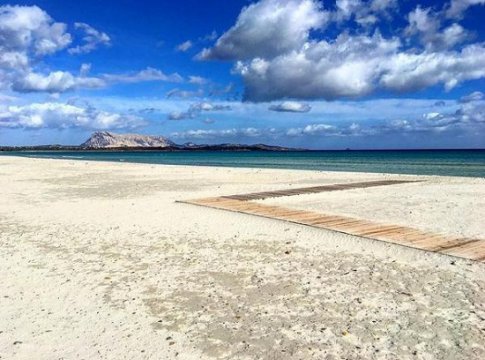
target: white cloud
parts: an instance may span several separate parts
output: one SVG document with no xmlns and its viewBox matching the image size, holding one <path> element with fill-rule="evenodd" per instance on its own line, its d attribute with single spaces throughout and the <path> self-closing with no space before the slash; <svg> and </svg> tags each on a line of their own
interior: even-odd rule
<svg viewBox="0 0 485 360">
<path fill-rule="evenodd" d="M 0 48 L 1 52 L 16 52 L 23 55 L 30 53 L 40 56 L 53 53 L 67 47 L 71 42 L 71 36 L 66 31 L 66 24 L 54 22 L 48 14 L 37 6 L 12 6 L 6 5 L 0 7 Z"/>
<path fill-rule="evenodd" d="M 353 37 L 342 35 L 333 42 L 324 41 L 308 43 L 299 51 L 293 51 L 270 60 L 257 58 L 249 62 L 239 62 L 236 67 L 236 71 L 242 76 L 246 87 L 244 96 L 245 100 L 256 101 L 266 101 L 284 98 L 296 98 L 305 99 L 322 98 L 331 99 L 364 95 L 371 92 L 386 59 L 394 54 L 400 43 L 397 39 L 386 40 L 377 34 L 372 37 L 363 36 Z"/>
<path fill-rule="evenodd" d="M 84 32 L 83 43 L 84 44 L 68 49 L 69 54 L 83 54 L 88 53 L 96 49 L 100 46 L 107 46 L 111 45 L 111 39 L 106 33 L 98 31 L 91 26 L 85 23 L 80 23 L 78 22 L 74 24 L 75 28 Z"/>
<path fill-rule="evenodd" d="M 205 118 L 203 121 L 204 124 L 211 124 L 215 123 L 215 120 L 210 118 Z"/>
<path fill-rule="evenodd" d="M 230 105 L 214 104 L 207 102 L 200 102 L 202 103 L 198 103 L 191 106 L 191 110 L 194 111 L 225 111 L 230 110 L 232 109 Z"/>
<path fill-rule="evenodd" d="M 80 76 L 75 76 L 69 72 L 61 71 L 55 71 L 47 74 L 43 74 L 32 72 L 27 72 L 18 75 L 11 85 L 13 90 L 19 92 L 39 92 L 60 93 L 82 88 L 100 88 L 105 87 L 111 84 L 124 83 L 135 83 L 153 81 L 176 82 L 182 82 L 183 78 L 176 73 L 167 75 L 160 70 L 152 68 L 148 68 L 137 72 L 121 74 L 105 74 L 98 76 L 86 76 L 91 68 L 90 64 L 82 64 L 80 71 Z"/>
<path fill-rule="evenodd" d="M 90 63 L 83 63 L 80 68 L 79 74 L 81 75 L 79 76 L 87 76 L 91 70 L 91 66 L 92 67 Z"/>
<path fill-rule="evenodd" d="M 19 100 L 18 98 L 13 96 L 2 94 L 0 92 L 0 104 L 9 102 L 13 102 Z"/>
<path fill-rule="evenodd" d="M 327 18 L 326 12 L 321 11 L 321 6 L 319 2 L 312 0 L 264 0 L 243 8 L 234 26 L 219 38 L 212 49 L 205 49 L 198 55 L 198 59 L 210 59 L 225 60 L 248 59 L 256 57 L 270 58 L 291 50 L 299 46 L 308 39 L 309 33 L 312 29 L 322 28 Z"/>
<path fill-rule="evenodd" d="M 485 95 L 483 92 L 479 91 L 475 91 L 467 95 L 462 97 L 459 101 L 462 103 L 468 103 L 470 102 L 483 100 L 485 99 Z"/>
<path fill-rule="evenodd" d="M 78 88 L 99 88 L 106 85 L 104 81 L 98 78 L 90 77 L 74 77 L 70 72 L 56 71 L 45 75 L 34 73 L 27 73 L 24 77 L 20 78 L 12 84 L 12 90 L 19 92 L 41 92 L 57 93 L 64 92 Z"/>
<path fill-rule="evenodd" d="M 335 22 L 340 23 L 354 19 L 357 24 L 366 27 L 376 23 L 382 18 L 380 17 L 388 18 L 391 11 L 395 10 L 397 7 L 397 0 L 374 0 L 366 2 L 359 0 L 337 0 L 335 5 L 336 9 L 332 14 L 332 18 Z"/>
<path fill-rule="evenodd" d="M 258 58 L 248 62 L 237 62 L 236 71 L 242 76 L 245 86 L 244 100 L 253 101 L 266 101 L 284 98 L 311 99 L 321 98 L 332 99 L 343 97 L 357 97 L 367 95 L 379 90 L 389 90 L 397 92 L 407 92 L 419 90 L 442 83 L 447 90 L 466 80 L 481 78 L 485 76 L 485 49 L 483 45 L 469 45 L 461 51 L 451 51 L 436 53 L 425 52 L 417 53 L 399 51 L 401 44 L 397 38 L 387 40 L 378 34 L 373 36 L 351 36 L 341 35 L 333 42 L 320 41 L 306 44 L 302 49 L 268 60 Z"/>
<path fill-rule="evenodd" d="M 28 72 L 19 77 L 12 85 L 12 90 L 20 92 L 41 92 L 60 93 L 81 88 L 101 88 L 109 85 L 121 83 L 135 83 L 155 81 L 172 82 L 183 82 L 184 80 L 179 74 L 175 73 L 167 75 L 158 69 L 149 68 L 136 72 L 120 74 L 104 74 L 97 76 L 86 76 L 91 68 L 90 64 L 82 64 L 80 71 L 80 76 L 73 75 L 69 72 L 59 71 L 52 72 L 45 75 L 32 72 Z"/>
<path fill-rule="evenodd" d="M 409 13 L 408 18 L 409 24 L 404 32 L 409 36 L 417 35 L 425 48 L 429 50 L 437 50 L 453 48 L 454 46 L 463 42 L 470 36 L 466 30 L 460 25 L 455 23 L 445 28 L 442 28 L 441 19 L 441 14 L 433 12 L 429 7 L 424 9 L 419 6 L 416 9 Z"/>
<path fill-rule="evenodd" d="M 174 111 L 169 113 L 167 118 L 170 120 L 176 120 L 174 121 L 182 120 L 191 119 L 195 117 L 196 115 L 193 113 L 189 111 L 182 111 L 184 112 L 178 111 Z"/>
<path fill-rule="evenodd" d="M 71 38 L 70 34 L 66 32 L 66 24 L 54 22 L 48 14 L 36 6 L 12 6 L 6 5 L 0 7 L 0 85 L 8 88 L 8 84 L 21 73 L 30 70 L 31 58 L 38 59 L 44 56 L 66 48 L 71 42 Z"/>
<path fill-rule="evenodd" d="M 437 112 L 433 112 L 431 113 L 427 113 L 423 115 L 423 118 L 427 120 L 431 120 L 441 117 L 441 114 Z"/>
<path fill-rule="evenodd" d="M 68 71 L 47 71 L 44 66 L 39 70 L 41 62 L 46 55 L 65 49 L 72 42 L 71 35 L 67 33 L 65 24 L 54 22 L 48 14 L 37 6 L 0 6 L 0 89 L 11 89 L 18 92 L 37 92 L 60 93 L 81 88 L 98 88 L 118 83 L 132 83 L 150 81 L 182 82 L 183 78 L 177 73 L 167 75 L 160 70 L 149 67 L 138 72 L 119 74 L 106 74 L 95 76 L 88 76 L 91 68 L 91 64 L 83 64 L 77 76 Z M 110 39 L 108 35 L 95 29 L 86 23 L 75 23 L 75 28 L 83 33 L 83 44 L 67 49 L 71 53 L 87 53 L 102 45 L 110 45 Z M 203 78 L 194 78 L 199 81 Z"/>
<path fill-rule="evenodd" d="M 189 83 L 199 85 L 203 85 L 208 83 L 209 81 L 205 78 L 198 76 L 189 76 Z"/>
<path fill-rule="evenodd" d="M 169 98 L 194 98 L 199 97 L 199 98 L 204 96 L 204 92 L 202 89 L 194 90 L 196 91 L 178 89 L 178 87 L 167 92 L 166 97 Z"/>
<path fill-rule="evenodd" d="M 218 35 L 216 31 L 214 29 L 212 32 L 198 39 L 202 42 L 207 41 L 213 41 L 217 39 Z"/>
<path fill-rule="evenodd" d="M 131 129 L 145 125 L 145 121 L 139 117 L 131 115 L 125 115 L 103 111 L 90 107 L 82 107 L 70 104 L 56 103 L 34 103 L 27 105 L 0 107 L 0 127 L 15 128 L 61 128 L 110 129 Z"/>
<path fill-rule="evenodd" d="M 237 128 L 214 130 L 202 130 L 204 129 L 191 130 L 180 132 L 174 132 L 169 136 L 172 138 L 195 139 L 209 139 L 224 138 L 247 137 L 258 137 L 263 134 L 262 130 L 256 128 L 251 127 L 247 128 Z"/>
<path fill-rule="evenodd" d="M 430 53 L 426 52 L 419 54 L 401 53 L 391 57 L 385 61 L 384 72 L 380 77 L 380 85 L 385 88 L 400 92 L 414 91 L 423 89 L 438 84 L 444 84 L 446 90 L 450 90 L 458 84 L 466 80 L 479 79 L 485 77 L 485 47 L 481 44 L 467 46 L 460 51 L 451 51 L 435 53 Z"/>
<path fill-rule="evenodd" d="M 189 50 L 193 45 L 192 41 L 188 40 L 184 42 L 178 45 L 177 44 L 176 50 L 180 52 L 185 52 Z"/>
<path fill-rule="evenodd" d="M 14 51 L 2 51 L 0 54 L 0 68 L 11 70 L 21 70 L 27 68 L 29 64 L 29 59 L 25 53 L 18 52 Z M 0 46 L 0 50 L 2 50 L 1 48 Z"/>
<path fill-rule="evenodd" d="M 446 15 L 451 18 L 459 18 L 463 17 L 464 12 L 470 7 L 476 5 L 483 5 L 485 4 L 485 0 L 451 0 L 450 4 L 446 12 Z"/>
<path fill-rule="evenodd" d="M 392 9 L 394 9 L 398 7 L 398 1 L 396 0 L 372 0 L 371 4 L 370 5 L 370 9 L 375 12 L 386 12 Z"/>
<path fill-rule="evenodd" d="M 485 78 L 485 45 L 481 43 L 462 45 L 472 39 L 468 32 L 457 22 L 444 26 L 444 10 L 438 11 L 418 7 L 408 15 L 409 24 L 404 33 L 408 38 L 402 39 L 402 30 L 393 30 L 394 35 L 382 36 L 377 23 L 383 18 L 387 18 L 398 6 L 397 1 L 377 0 L 366 2 L 359 0 L 338 0 L 334 11 L 330 13 L 315 1 L 271 0 L 262 0 L 243 9 L 234 26 L 221 36 L 213 47 L 199 54 L 200 59 L 235 60 L 234 73 L 241 75 L 245 86 L 243 100 L 259 102 L 286 99 L 328 99 L 362 97 L 378 92 L 394 92 L 398 93 L 418 91 L 431 86 L 443 85 L 447 91 L 464 81 Z M 351 26 L 333 38 L 324 33 L 324 26 L 331 20 L 341 22 L 354 20 L 366 26 L 364 31 Z M 320 30 L 324 36 L 312 38 L 311 30 Z M 415 36 L 422 44 L 415 44 Z M 376 17 L 371 22 L 370 16 Z"/>
<path fill-rule="evenodd" d="M 464 131 L 479 132 L 485 130 L 485 101 L 480 99 L 477 99 L 464 103 L 456 110 L 444 112 L 438 112 L 434 111 L 425 113 L 419 118 L 415 118 L 403 119 L 391 121 L 380 126 L 375 126 L 373 130 L 375 134 L 390 132 L 425 132 Z"/>
<path fill-rule="evenodd" d="M 314 135 L 335 134 L 339 129 L 335 126 L 327 124 L 311 124 L 301 128 L 291 128 L 287 130 L 286 134 L 289 136 Z"/>
<path fill-rule="evenodd" d="M 168 75 L 162 72 L 161 70 L 149 67 L 145 69 L 138 72 L 129 73 L 123 74 L 103 74 L 102 78 L 111 83 L 133 83 L 151 81 L 181 82 L 184 80 L 178 73 L 175 73 Z"/>
<path fill-rule="evenodd" d="M 179 120 L 192 119 L 197 117 L 203 112 L 214 112 L 227 111 L 232 110 L 231 106 L 227 105 L 218 104 L 214 104 L 207 102 L 201 102 L 199 103 L 193 104 L 185 111 L 176 111 L 169 113 L 168 118 L 170 120 Z"/>
<path fill-rule="evenodd" d="M 278 104 L 270 105 L 268 109 L 272 111 L 281 112 L 303 113 L 309 112 L 311 110 L 311 106 L 307 104 L 297 102 L 293 101 L 285 101 L 285 102 Z"/>
<path fill-rule="evenodd" d="M 335 14 L 335 16 L 339 21 L 347 20 L 354 14 L 358 12 L 363 6 L 363 3 L 359 0 L 337 0 L 336 2 L 336 6 L 337 10 Z"/>
</svg>

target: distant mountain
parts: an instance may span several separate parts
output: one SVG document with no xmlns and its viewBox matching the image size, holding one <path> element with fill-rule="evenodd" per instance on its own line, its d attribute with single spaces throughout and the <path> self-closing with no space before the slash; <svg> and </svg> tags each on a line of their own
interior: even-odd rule
<svg viewBox="0 0 485 360">
<path fill-rule="evenodd" d="M 81 145 L 81 148 L 90 149 L 124 148 L 165 148 L 176 147 L 175 143 L 164 137 L 160 136 L 154 136 L 134 134 L 117 134 L 105 131 L 103 132 L 94 132 L 89 139 Z"/>
<path fill-rule="evenodd" d="M 220 144 L 212 145 L 204 144 L 200 145 L 192 143 L 187 143 L 179 145 L 164 137 L 160 136 L 154 136 L 134 134 L 117 134 L 105 131 L 93 133 L 87 141 L 80 145 L 80 149 L 141 149 L 148 150 L 152 149 L 163 150 L 189 150 L 234 151 L 252 151 L 256 150 L 265 151 L 287 151 L 293 149 L 277 146 L 273 146 L 262 144 L 249 145 L 241 144 Z"/>
<path fill-rule="evenodd" d="M 65 145 L 48 145 L 26 146 L 15 146 L 11 147 L 7 146 L 0 146 L 0 151 L 67 151 L 100 150 L 112 151 L 137 150 L 168 151 L 288 151 L 297 150 L 301 151 L 305 149 L 296 149 L 284 147 L 261 144 L 250 145 L 229 143 L 212 145 L 208 144 L 201 144 L 187 143 L 179 145 L 164 137 L 160 136 L 155 136 L 135 134 L 118 134 L 105 131 L 99 131 L 93 133 L 88 140 L 79 146 Z"/>
</svg>

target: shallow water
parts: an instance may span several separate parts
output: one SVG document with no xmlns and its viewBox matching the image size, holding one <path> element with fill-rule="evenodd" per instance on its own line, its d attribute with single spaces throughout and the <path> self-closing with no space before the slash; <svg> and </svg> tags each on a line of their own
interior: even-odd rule
<svg viewBox="0 0 485 360">
<path fill-rule="evenodd" d="M 139 163 L 236 167 L 293 169 L 324 171 L 345 171 L 427 175 L 463 176 L 468 177 L 485 177 L 485 150 L 420 150 L 418 151 L 307 151 L 275 152 L 253 151 L 255 152 L 219 151 L 166 152 L 162 151 L 28 151 L 3 153 L 2 155 L 10 155 L 43 158 L 107 161 L 119 161 Z"/>
</svg>

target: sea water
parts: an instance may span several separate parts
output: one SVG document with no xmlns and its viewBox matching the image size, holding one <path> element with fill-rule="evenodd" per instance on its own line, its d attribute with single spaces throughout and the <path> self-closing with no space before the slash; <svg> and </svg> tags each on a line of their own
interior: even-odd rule
<svg viewBox="0 0 485 360">
<path fill-rule="evenodd" d="M 243 151 L 178 151 L 174 152 L 154 151 L 33 151 L 5 152 L 0 154 L 41 158 L 106 161 L 180 165 L 238 167 L 291 169 L 325 171 L 371 172 L 403 174 L 434 175 L 477 177 L 485 177 L 485 150 L 453 150 L 355 151 L 291 151 L 287 152 Z"/>
</svg>

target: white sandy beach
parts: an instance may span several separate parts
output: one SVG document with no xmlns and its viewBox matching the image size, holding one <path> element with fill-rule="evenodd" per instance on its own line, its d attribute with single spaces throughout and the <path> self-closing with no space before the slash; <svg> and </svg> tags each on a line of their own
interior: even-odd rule
<svg viewBox="0 0 485 360">
<path fill-rule="evenodd" d="M 485 179 L 257 169 L 216 168 L 0 157 L 0 359 L 420 359 L 485 359 L 485 264 L 270 219 L 177 203 L 178 200 L 327 184 L 388 179 L 419 179 L 423 182 L 265 200 L 262 202 L 405 225 L 456 236 L 485 239 Z"/>
</svg>

